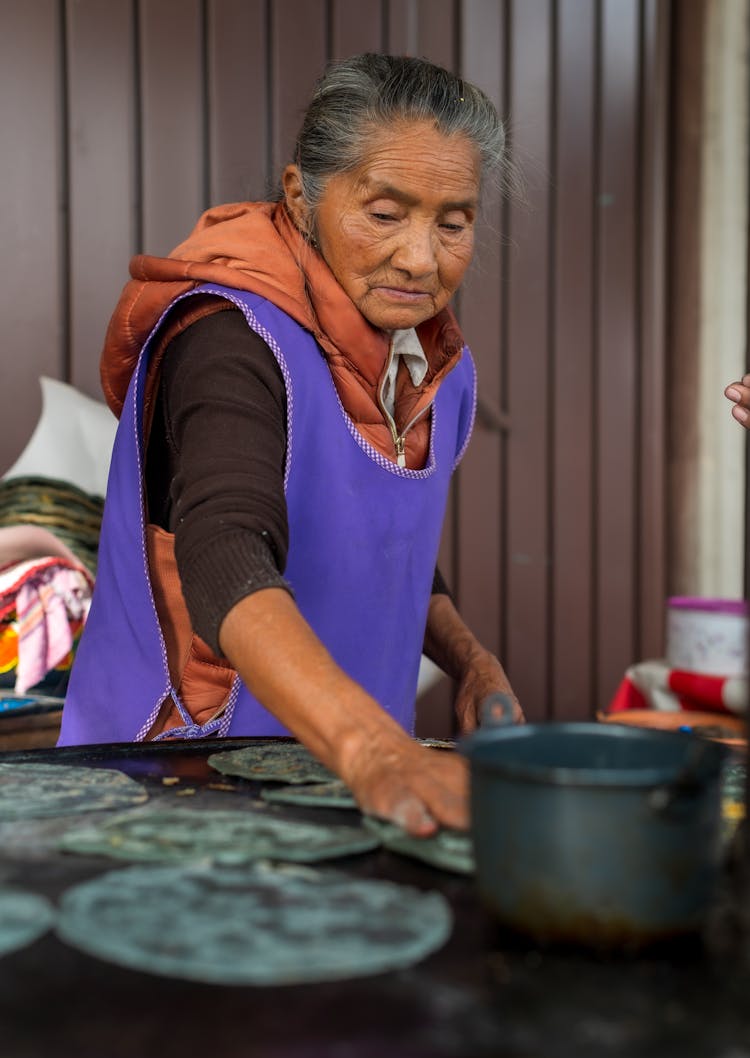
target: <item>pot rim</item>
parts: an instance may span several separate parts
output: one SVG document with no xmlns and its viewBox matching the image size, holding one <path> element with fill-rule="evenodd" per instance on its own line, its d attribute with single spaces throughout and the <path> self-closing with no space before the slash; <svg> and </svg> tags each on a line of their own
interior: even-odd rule
<svg viewBox="0 0 750 1058">
<path fill-rule="evenodd" d="M 701 739 L 691 733 L 627 727 L 585 722 L 562 722 L 547 724 L 506 725 L 482 728 L 460 740 L 457 749 L 469 759 L 471 772 L 481 772 L 529 783 L 604 788 L 650 788 L 679 781 L 686 773 L 688 761 L 668 765 L 637 768 L 571 767 L 504 760 L 498 761 L 483 757 L 480 751 L 496 743 L 506 743 L 550 733 L 550 729 L 564 737 L 579 734 L 593 734 L 596 738 L 607 739 L 618 738 L 634 743 L 660 741 L 664 743 L 680 739 L 682 744 L 701 745 L 701 760 L 689 773 L 690 778 L 703 782 L 719 776 L 722 765 L 729 755 L 727 748 L 721 744 Z"/>
</svg>

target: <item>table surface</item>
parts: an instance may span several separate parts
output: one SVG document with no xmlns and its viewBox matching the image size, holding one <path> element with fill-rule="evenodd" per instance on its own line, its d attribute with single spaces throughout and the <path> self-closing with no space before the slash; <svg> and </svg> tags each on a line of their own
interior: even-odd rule
<svg viewBox="0 0 750 1058">
<path fill-rule="evenodd" d="M 351 981 L 269 988 L 205 985 L 134 972 L 94 959 L 62 943 L 51 933 L 25 949 L 0 959 L 0 1054 L 5 1058 L 38 1058 L 57 1055 L 81 1058 L 173 1058 L 203 1054 L 225 1058 L 461 1058 L 490 1055 L 518 1058 L 673 1058 L 748 1058 L 750 1054 L 750 968 L 739 957 L 737 917 L 729 899 L 730 876 L 704 940 L 635 956 L 600 956 L 584 952 L 541 950 L 501 932 L 477 904 L 473 882 L 381 849 L 334 863 L 354 876 L 382 878 L 444 893 L 456 916 L 452 937 L 444 948 L 410 969 Z M 187 786 L 197 792 L 181 804 L 225 806 L 227 797 L 256 797 L 261 784 L 238 779 L 231 794 L 206 788 L 218 775 L 206 765 L 209 753 L 248 744 L 248 739 L 205 742 L 65 748 L 0 754 L 0 761 L 44 761 L 117 768 L 143 783 L 154 798 Z M 0 849 L 0 883 L 24 888 L 56 900 L 70 885 L 124 864 L 98 857 L 77 857 L 7 845 Z M 289 818 L 355 822 L 357 814 L 327 809 L 288 809 Z M 165 787 L 164 777 L 179 777 L 180 783 Z"/>
</svg>

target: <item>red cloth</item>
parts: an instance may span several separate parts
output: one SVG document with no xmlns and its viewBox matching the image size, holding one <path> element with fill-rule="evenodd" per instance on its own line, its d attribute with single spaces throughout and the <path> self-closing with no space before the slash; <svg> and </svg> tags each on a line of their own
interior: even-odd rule
<svg viewBox="0 0 750 1058">
<path fill-rule="evenodd" d="M 748 682 L 746 677 L 734 677 L 712 676 L 670 668 L 665 660 L 650 660 L 631 666 L 626 672 L 608 708 L 609 714 L 635 708 L 639 709 L 711 711 L 744 715 L 747 711 Z"/>
</svg>

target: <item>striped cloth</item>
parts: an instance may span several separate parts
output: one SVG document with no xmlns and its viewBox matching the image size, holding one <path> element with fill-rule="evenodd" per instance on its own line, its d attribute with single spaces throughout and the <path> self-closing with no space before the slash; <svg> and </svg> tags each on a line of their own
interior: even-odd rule
<svg viewBox="0 0 750 1058">
<path fill-rule="evenodd" d="M 68 660 L 88 614 L 93 586 L 93 579 L 88 571 L 79 563 L 60 556 L 47 556 L 28 560 L 0 569 L 0 638 L 5 653 L 3 669 L 16 670 L 15 691 L 22 694 L 42 681 L 47 674 Z"/>
<path fill-rule="evenodd" d="M 651 709 L 674 712 L 683 710 L 738 714 L 746 714 L 748 702 L 748 677 L 729 677 L 718 675 L 707 675 L 672 668 L 666 660 L 657 659 L 640 662 L 628 668 L 607 710 L 608 714 L 630 709 Z"/>
</svg>

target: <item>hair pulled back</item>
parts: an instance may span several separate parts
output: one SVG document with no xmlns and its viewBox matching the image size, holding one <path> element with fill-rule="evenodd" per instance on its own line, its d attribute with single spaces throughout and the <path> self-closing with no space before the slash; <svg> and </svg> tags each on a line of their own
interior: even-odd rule
<svg viewBox="0 0 750 1058">
<path fill-rule="evenodd" d="M 306 201 L 313 210 L 318 206 L 328 180 L 335 175 L 356 169 L 367 151 L 369 136 L 381 129 L 389 129 L 400 122 L 429 121 L 445 136 L 462 135 L 468 138 L 478 150 L 483 181 L 493 179 L 502 184 L 505 137 L 502 123 L 494 105 L 481 90 L 444 69 L 423 59 L 365 53 L 329 65 L 317 84 L 297 138 L 294 159 L 298 168 Z"/>
</svg>

